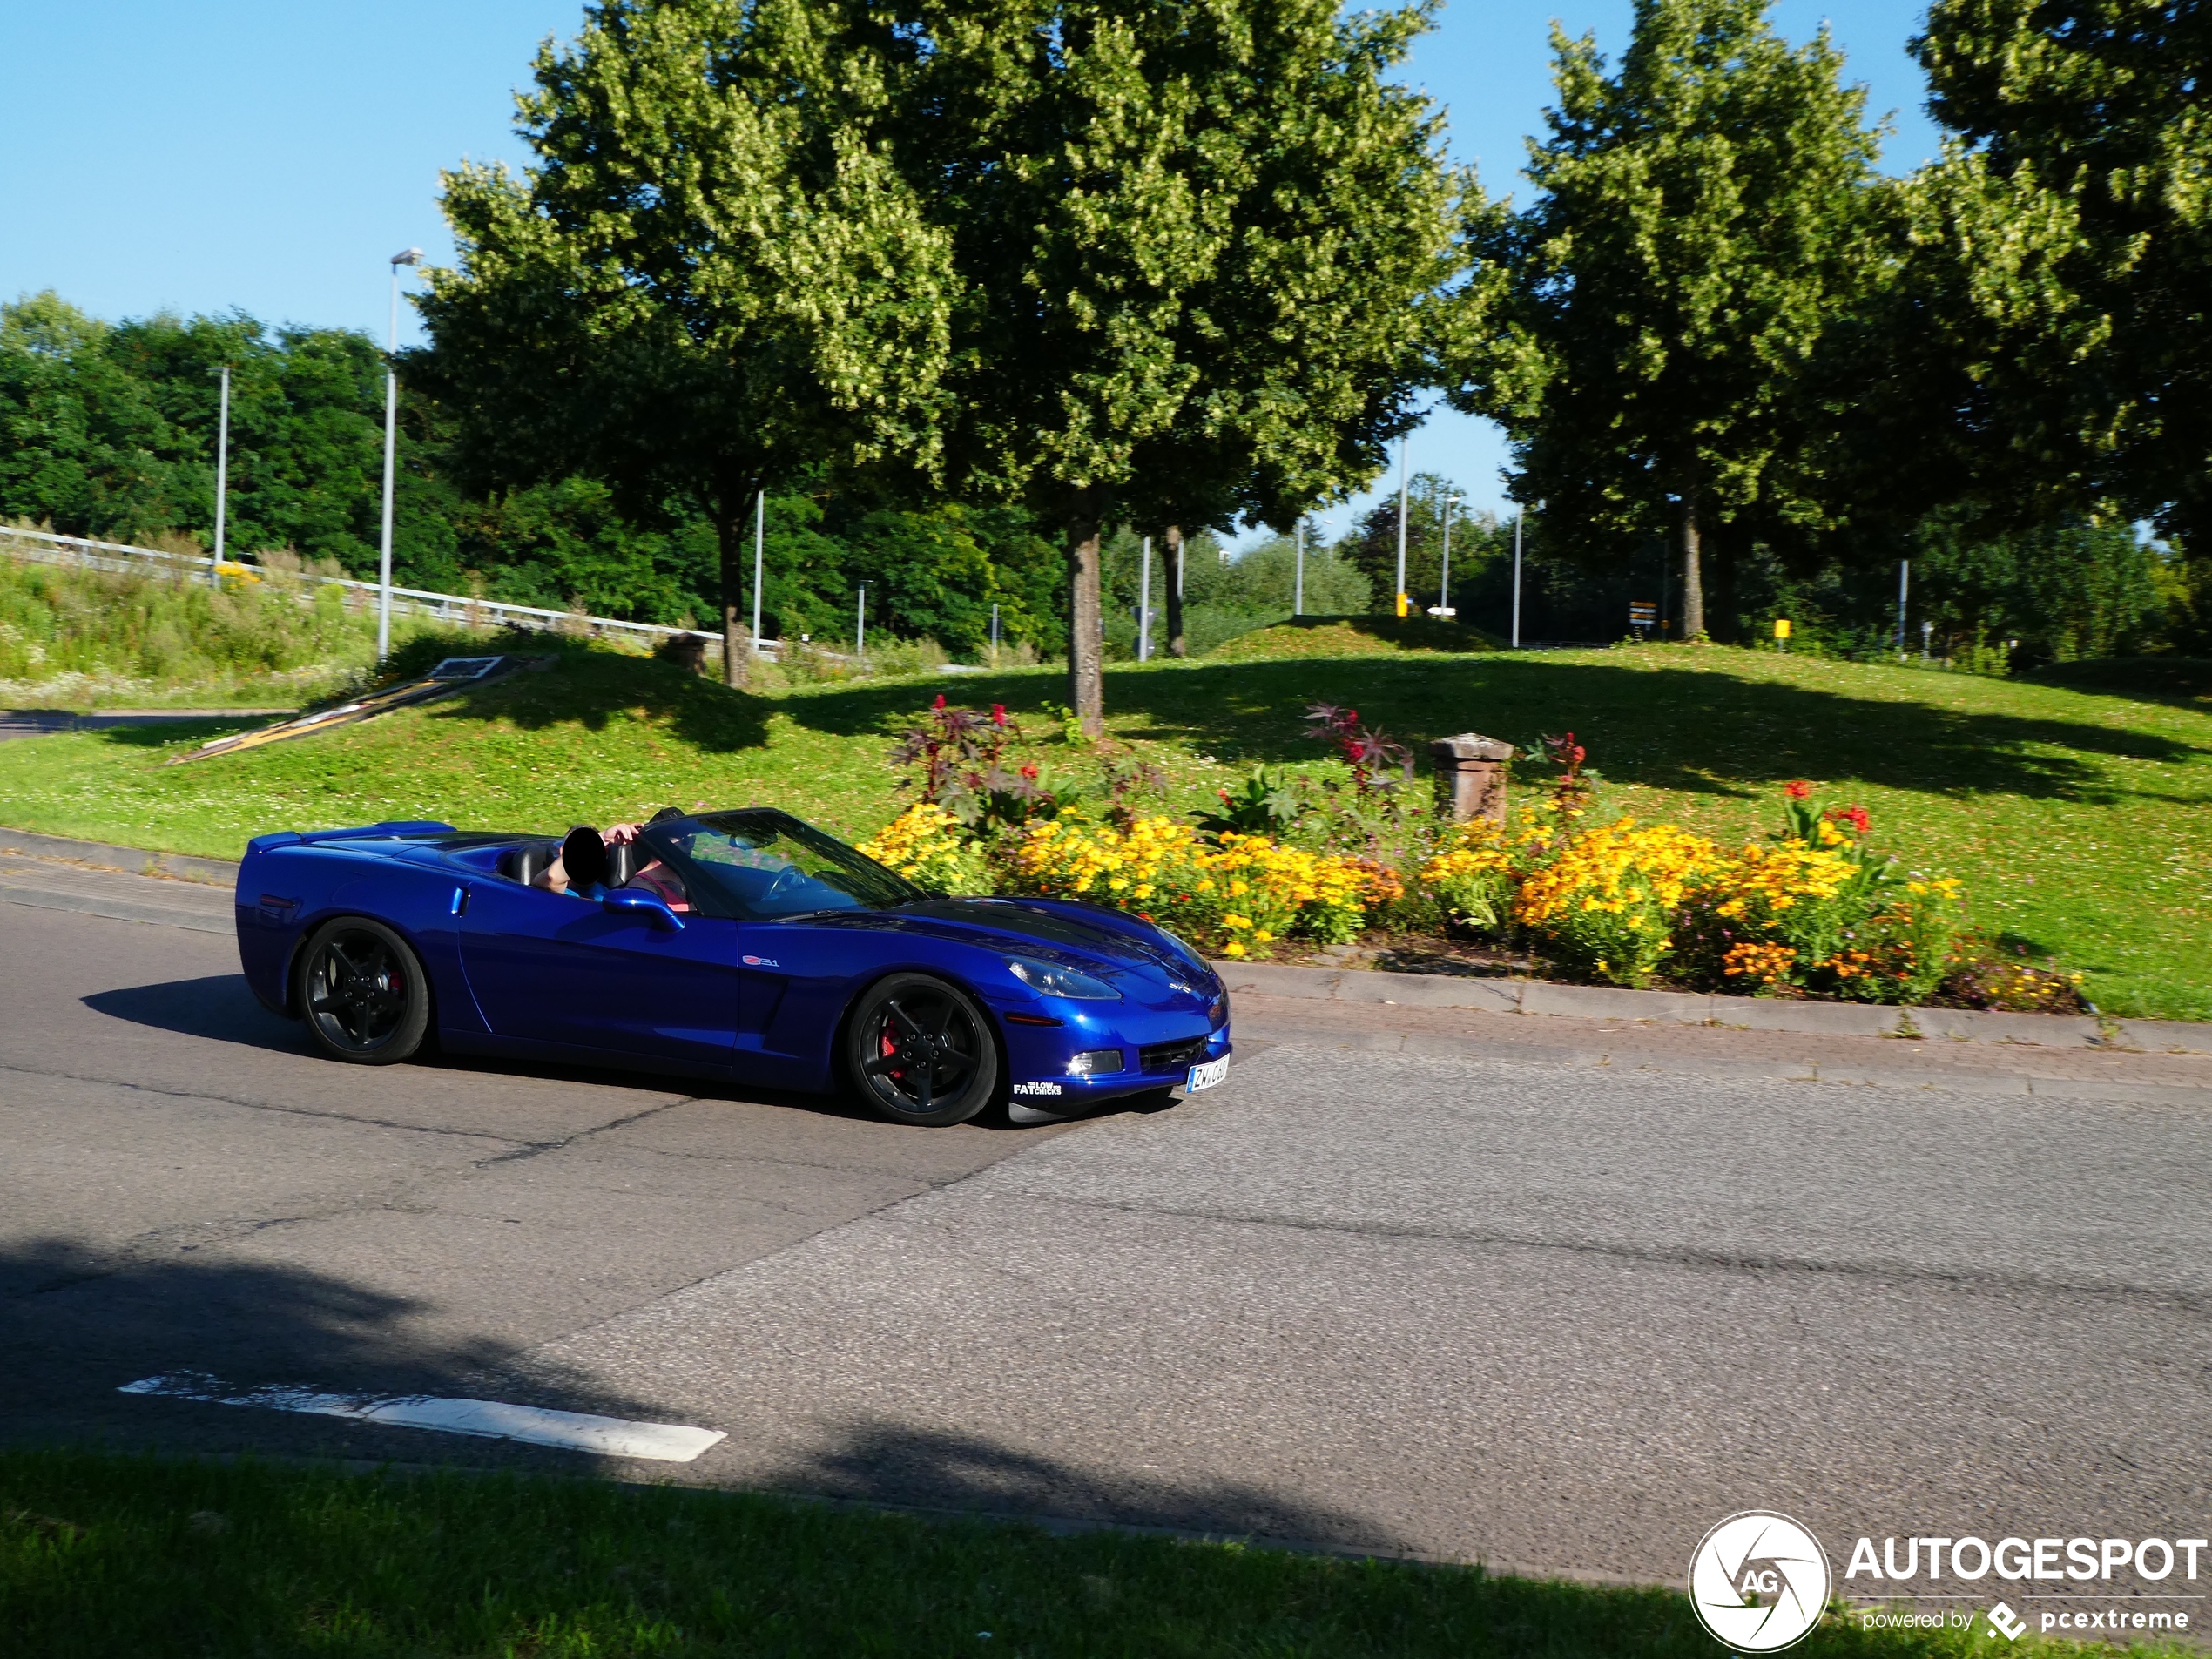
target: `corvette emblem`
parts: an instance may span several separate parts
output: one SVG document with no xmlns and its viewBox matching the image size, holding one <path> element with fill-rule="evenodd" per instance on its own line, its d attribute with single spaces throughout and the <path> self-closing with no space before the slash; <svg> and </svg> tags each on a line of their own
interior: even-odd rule
<svg viewBox="0 0 2212 1659">
<path fill-rule="evenodd" d="M 751 954 L 744 954 L 741 959 L 743 964 L 753 966 L 779 967 L 776 960 Z"/>
</svg>

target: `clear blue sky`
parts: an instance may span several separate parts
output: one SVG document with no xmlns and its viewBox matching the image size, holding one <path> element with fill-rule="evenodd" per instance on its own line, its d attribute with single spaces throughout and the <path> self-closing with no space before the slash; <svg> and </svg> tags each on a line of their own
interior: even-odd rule
<svg viewBox="0 0 2212 1659">
<path fill-rule="evenodd" d="M 0 4 L 0 62 L 9 71 L 8 111 L 0 123 L 0 296 L 52 288 L 85 310 L 106 317 L 241 309 L 264 320 L 385 330 L 390 254 L 415 244 L 442 262 L 452 250 L 436 206 L 437 172 L 463 158 L 525 159 L 511 130 L 512 95 L 541 39 L 572 31 L 582 12 L 577 0 L 65 0 L 64 4 Z M 1488 190 L 1510 187 L 1549 97 L 1548 30 L 1553 17 L 1615 54 L 1625 43 L 1630 0 L 1558 0 L 1553 5 L 1448 0 L 1436 30 L 1419 45 L 1409 75 L 1447 108 L 1453 153 L 1478 163 Z M 1895 112 L 1885 165 L 1903 172 L 1934 152 L 1921 77 L 1904 50 L 1925 9 L 1919 0 L 1847 0 L 1826 11 L 1811 0 L 1779 0 L 1777 27 L 1802 41 L 1825 19 L 1876 112 Z M 1500 506 L 1503 447 L 1494 428 L 1441 412 L 1411 439 L 1411 466 L 1455 478 L 1476 506 Z M 1332 534 L 1359 504 L 1327 515 Z"/>
</svg>

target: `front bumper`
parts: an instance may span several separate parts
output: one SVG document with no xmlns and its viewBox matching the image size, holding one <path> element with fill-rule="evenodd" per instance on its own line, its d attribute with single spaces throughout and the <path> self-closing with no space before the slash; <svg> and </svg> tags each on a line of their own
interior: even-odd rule
<svg viewBox="0 0 2212 1659">
<path fill-rule="evenodd" d="M 1004 1023 L 1011 1104 L 1049 1116 L 1073 1116 L 1109 1099 L 1165 1089 L 1183 1090 L 1192 1067 L 1230 1056 L 1233 1048 L 1228 1020 L 1205 1030 L 1206 1010 L 1161 1011 L 1116 1008 L 1107 1015 L 1074 1011 L 1078 1006 L 1055 1001 L 1049 1011 L 1064 1021 L 1060 1027 L 1042 1028 L 1010 1022 Z M 1070 1068 L 1077 1055 L 1109 1049 L 1119 1050 L 1123 1066 L 1113 1071 L 1076 1072 Z"/>
</svg>

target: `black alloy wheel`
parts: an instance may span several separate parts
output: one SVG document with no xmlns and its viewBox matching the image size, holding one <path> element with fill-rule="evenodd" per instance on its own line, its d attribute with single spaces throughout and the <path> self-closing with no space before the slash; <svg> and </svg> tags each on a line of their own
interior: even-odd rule
<svg viewBox="0 0 2212 1659">
<path fill-rule="evenodd" d="M 991 1103 L 998 1085 L 999 1068 L 995 1044 L 983 1013 L 970 997 L 951 984 L 929 975 L 901 973 L 880 982 L 863 996 L 849 1025 L 849 1070 L 869 1104 L 890 1121 L 927 1126 L 948 1126 L 974 1119 Z"/>
<path fill-rule="evenodd" d="M 429 988 L 417 957 L 401 938 L 386 926 L 361 918 L 343 918 L 328 922 L 316 931 L 300 957 L 298 1006 L 318 1047 L 329 1057 L 354 1063 L 386 1064 L 407 1060 L 421 1048 L 428 1030 L 430 1008 Z"/>
</svg>

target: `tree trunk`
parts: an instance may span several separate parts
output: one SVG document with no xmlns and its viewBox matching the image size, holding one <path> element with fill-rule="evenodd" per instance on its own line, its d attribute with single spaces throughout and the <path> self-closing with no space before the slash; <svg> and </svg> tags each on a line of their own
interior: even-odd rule
<svg viewBox="0 0 2212 1659">
<path fill-rule="evenodd" d="M 1685 490 L 1681 505 L 1682 591 L 1682 638 L 1691 641 L 1704 637 L 1706 631 L 1704 612 L 1700 532 L 1696 491 Z"/>
<path fill-rule="evenodd" d="M 1163 532 L 1163 542 L 1165 552 L 1167 650 L 1170 656 L 1177 658 L 1188 658 L 1184 615 L 1183 583 L 1184 542 L 1179 525 L 1169 525 Z"/>
<path fill-rule="evenodd" d="M 1705 584 L 1711 636 L 1721 644 L 1741 644 L 1746 643 L 1740 626 L 1741 618 L 1737 604 L 1738 576 L 1744 543 L 1744 529 L 1740 523 L 1715 529 L 1703 538 Z"/>
<path fill-rule="evenodd" d="M 742 690 L 747 682 L 753 643 L 745 609 L 750 550 L 746 544 L 752 493 L 732 491 L 717 502 L 714 520 L 719 555 L 724 671 L 725 685 Z"/>
<path fill-rule="evenodd" d="M 1068 520 L 1069 703 L 1086 737 L 1103 735 L 1103 722 L 1100 514 L 1093 491 L 1077 492 Z"/>
</svg>

